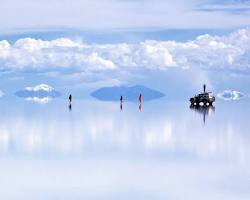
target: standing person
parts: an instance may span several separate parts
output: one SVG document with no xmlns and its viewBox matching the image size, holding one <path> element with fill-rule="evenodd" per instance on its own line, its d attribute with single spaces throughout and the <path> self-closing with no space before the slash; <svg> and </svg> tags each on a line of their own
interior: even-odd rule
<svg viewBox="0 0 250 200">
<path fill-rule="evenodd" d="M 142 112 L 142 94 L 140 94 L 139 97 L 139 112 Z"/>
<path fill-rule="evenodd" d="M 122 112 L 123 106 L 123 96 L 121 96 L 120 99 L 120 109 Z"/>
<path fill-rule="evenodd" d="M 140 94 L 139 97 L 139 102 L 141 105 L 142 101 L 142 94 Z"/>
<path fill-rule="evenodd" d="M 72 106 L 72 95 L 70 93 L 68 100 L 69 98 L 69 109 L 71 112 Z"/>
<path fill-rule="evenodd" d="M 73 103 L 72 102 L 72 95 L 70 93 L 69 98 L 69 104 Z"/>
<path fill-rule="evenodd" d="M 72 95 L 70 94 L 68 98 L 69 100 L 69 106 L 68 107 L 71 112 L 72 107 L 72 103 L 71 105 L 72 101 Z"/>
<path fill-rule="evenodd" d="M 206 88 L 206 84 L 203 85 L 204 92 L 205 94 Z"/>
</svg>

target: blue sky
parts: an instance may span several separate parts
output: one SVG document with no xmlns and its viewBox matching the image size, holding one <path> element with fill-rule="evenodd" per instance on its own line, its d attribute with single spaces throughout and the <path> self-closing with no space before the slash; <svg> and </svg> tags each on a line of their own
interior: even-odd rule
<svg viewBox="0 0 250 200">
<path fill-rule="evenodd" d="M 63 27 L 69 27 L 89 29 L 133 28 L 146 28 L 150 27 L 165 28 L 223 28 L 242 27 L 250 24 L 249 16 L 250 4 L 250 0 L 209 0 L 145 0 L 58 0 L 45 0 L 41 1 L 27 0 L 1 0 L 0 25 L 2 30 L 10 29 L 25 28 Z"/>
<path fill-rule="evenodd" d="M 211 90 L 215 88 L 217 83 L 221 85 L 223 73 L 225 78 L 237 74 L 236 81 L 226 80 L 227 85 L 233 84 L 231 88 L 238 89 L 235 85 L 244 85 L 244 89 L 249 84 L 248 77 L 250 73 L 250 63 L 249 59 L 250 51 L 250 24 L 249 15 L 250 1 L 182 0 L 171 1 L 167 0 L 154 1 L 150 0 L 87 0 L 49 0 L 38 1 L 28 0 L 19 1 L 15 0 L 7 0 L 1 3 L 0 22 L 0 32 L 5 34 L 0 34 L 0 60 L 1 82 L 3 93 L 9 89 L 13 93 L 22 87 L 31 86 L 43 83 L 47 83 L 55 87 L 68 88 L 72 86 L 71 90 L 86 87 L 91 89 L 106 86 L 139 84 L 152 85 L 163 90 L 166 89 L 162 82 L 169 79 L 172 83 L 173 93 L 183 86 L 192 82 L 196 91 L 205 81 Z M 125 39 L 117 42 L 114 35 L 121 32 Z M 86 32 L 92 37 L 101 37 L 93 41 L 86 39 Z M 69 33 L 63 34 L 59 32 L 51 33 L 51 29 Z M 181 39 L 176 37 L 181 31 Z M 102 33 L 113 33 L 108 36 Z M 163 30 L 176 29 L 169 32 Z M 217 82 L 210 78 L 216 77 Z M 135 31 L 141 32 L 136 36 Z M 8 37 L 8 33 L 15 34 Z M 241 84 L 237 82 L 239 76 Z M 138 36 L 142 39 L 133 39 Z M 215 30 L 218 34 L 210 30 Z"/>
</svg>

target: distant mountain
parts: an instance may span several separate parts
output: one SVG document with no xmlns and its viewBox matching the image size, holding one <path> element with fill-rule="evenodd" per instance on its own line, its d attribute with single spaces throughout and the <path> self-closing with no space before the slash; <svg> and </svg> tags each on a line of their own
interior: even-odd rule
<svg viewBox="0 0 250 200">
<path fill-rule="evenodd" d="M 60 96 L 61 94 L 52 87 L 48 85 L 44 84 L 42 84 L 32 87 L 27 87 L 23 89 L 16 92 L 15 95 L 19 97 L 26 98 L 54 98 Z"/>
<path fill-rule="evenodd" d="M 246 96 L 241 92 L 233 90 L 226 90 L 222 92 L 217 95 L 218 98 L 228 101 L 233 100 L 238 100 Z"/>
<path fill-rule="evenodd" d="M 4 94 L 0 89 L 0 96 L 1 98 Z"/>
<path fill-rule="evenodd" d="M 119 86 L 111 87 L 104 87 L 97 90 L 92 93 L 91 96 L 95 97 L 97 99 L 104 101 L 119 101 L 120 97 L 123 96 L 123 99 L 126 101 L 137 101 L 140 94 L 142 94 L 143 101 L 148 101 L 160 98 L 165 96 L 166 95 L 156 90 L 151 89 L 141 85 L 137 85 L 135 86 L 129 87 L 123 86 L 117 87 Z"/>
</svg>

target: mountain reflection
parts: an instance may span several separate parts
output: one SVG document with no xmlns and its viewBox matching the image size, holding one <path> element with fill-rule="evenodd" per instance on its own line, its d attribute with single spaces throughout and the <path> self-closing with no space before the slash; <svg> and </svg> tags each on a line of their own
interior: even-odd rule
<svg viewBox="0 0 250 200">
<path fill-rule="evenodd" d="M 179 105 L 169 107 L 168 113 L 159 109 L 155 114 L 149 104 L 146 111 L 141 115 L 136 115 L 136 110 L 127 108 L 122 116 L 116 109 L 111 113 L 111 107 L 104 107 L 101 103 L 100 107 L 93 112 L 91 107 L 87 105 L 83 113 L 78 107 L 70 116 L 68 112 L 56 114 L 55 109 L 49 112 L 53 114 L 45 115 L 43 110 L 39 111 L 36 115 L 32 116 L 21 114 L 14 117 L 10 115 L 1 118 L 0 129 L 0 153 L 5 154 L 53 154 L 57 155 L 80 154 L 85 153 L 90 154 L 94 152 L 100 156 L 108 152 L 103 149 L 109 149 L 116 153 L 125 151 L 132 156 L 140 154 L 144 152 L 151 152 L 155 154 L 172 154 L 178 157 L 180 151 L 187 155 L 192 155 L 198 158 L 223 157 L 238 160 L 248 161 L 250 153 L 250 140 L 247 136 L 244 126 L 226 121 L 222 118 L 215 124 L 206 128 L 199 126 L 200 122 L 195 120 L 187 114 L 174 115 Z M 206 108 L 191 108 L 196 112 L 200 113 L 205 117 L 214 111 L 214 107 Z M 118 105 L 114 104 L 114 108 Z"/>
</svg>

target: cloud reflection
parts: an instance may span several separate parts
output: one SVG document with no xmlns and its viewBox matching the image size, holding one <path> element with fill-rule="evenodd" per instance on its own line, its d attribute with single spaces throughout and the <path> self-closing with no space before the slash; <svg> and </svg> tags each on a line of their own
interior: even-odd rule
<svg viewBox="0 0 250 200">
<path fill-rule="evenodd" d="M 75 116 L 75 109 L 71 112 L 67 112 L 67 115 L 60 115 L 60 120 L 54 115 L 48 117 L 42 117 L 42 112 L 36 117 L 22 115 L 15 118 L 10 116 L 1 120 L 0 129 L 0 152 L 4 154 L 29 154 L 34 155 L 39 154 L 44 155 L 48 154 L 55 155 L 95 154 L 102 155 L 109 154 L 114 155 L 119 152 L 125 152 L 132 156 L 146 154 L 150 152 L 156 155 L 169 154 L 173 155 L 177 157 L 182 156 L 187 157 L 191 156 L 197 159 L 201 159 L 220 158 L 233 160 L 240 163 L 245 163 L 249 161 L 250 150 L 249 143 L 249 139 L 245 133 L 245 129 L 231 122 L 217 123 L 213 126 L 209 125 L 205 127 L 201 125 L 200 121 L 195 119 L 197 116 L 192 117 L 192 113 L 181 115 L 177 119 L 163 113 L 158 113 L 157 118 L 148 116 L 145 112 L 136 115 L 125 110 L 122 112 L 112 112 L 109 114 L 100 111 L 94 114 L 87 111 L 83 115 Z"/>
</svg>

